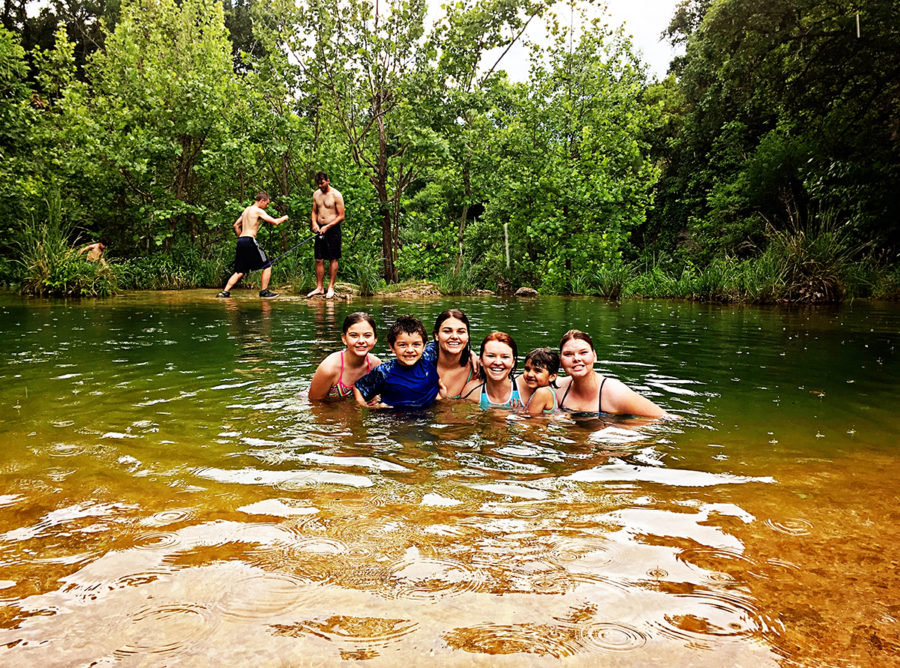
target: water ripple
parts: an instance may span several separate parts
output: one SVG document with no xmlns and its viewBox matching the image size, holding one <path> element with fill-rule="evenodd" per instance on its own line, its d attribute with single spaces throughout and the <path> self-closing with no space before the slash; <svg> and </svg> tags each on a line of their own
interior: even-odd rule
<svg viewBox="0 0 900 668">
<path fill-rule="evenodd" d="M 610 651 L 626 651 L 638 649 L 644 646 L 648 639 L 648 635 L 636 628 L 625 624 L 609 622 L 596 622 L 579 627 L 579 638 L 584 645 L 589 648 Z"/>
<path fill-rule="evenodd" d="M 239 619 L 263 618 L 282 614 L 298 607 L 310 594 L 310 581 L 287 574 L 271 573 L 262 573 L 237 580 L 218 602 L 217 607 L 224 615 Z"/>
<path fill-rule="evenodd" d="M 123 659 L 136 654 L 168 654 L 178 652 L 209 630 L 209 612 L 204 606 L 189 604 L 170 604 L 144 609 L 134 613 L 122 631 L 126 641 L 114 654 Z"/>
<path fill-rule="evenodd" d="M 444 639 L 452 648 L 472 653 L 496 655 L 515 654 L 531 654 L 561 659 L 577 655 L 581 650 L 574 628 L 560 625 L 532 624 L 514 624 L 512 625 L 486 625 L 473 627 L 457 628 L 444 635 Z"/>
<path fill-rule="evenodd" d="M 424 601 L 435 601 L 445 597 L 458 596 L 468 592 L 479 591 L 484 585 L 484 573 L 455 560 L 427 558 L 407 558 L 396 563 L 388 568 L 389 581 L 395 594 L 400 597 Z"/>
</svg>

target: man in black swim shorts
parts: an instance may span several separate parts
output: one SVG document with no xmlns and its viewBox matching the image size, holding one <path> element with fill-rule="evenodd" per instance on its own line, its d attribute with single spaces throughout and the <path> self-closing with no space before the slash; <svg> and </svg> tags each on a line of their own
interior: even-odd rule
<svg viewBox="0 0 900 668">
<path fill-rule="evenodd" d="M 325 292 L 324 287 L 325 261 L 329 260 L 329 284 L 325 297 L 329 299 L 334 296 L 334 285 L 338 268 L 338 261 L 341 256 L 341 224 L 345 216 L 344 203 L 341 193 L 330 186 L 329 178 L 325 172 L 320 171 L 316 175 L 317 190 L 313 193 L 313 204 L 311 216 L 311 229 L 317 236 L 314 249 L 316 280 L 316 288 L 307 295 L 308 298 Z"/>
<path fill-rule="evenodd" d="M 278 297 L 277 293 L 268 290 L 268 286 L 271 275 L 271 262 L 258 244 L 256 237 L 262 221 L 266 221 L 276 226 L 289 219 L 287 215 L 275 219 L 266 214 L 265 210 L 271 201 L 269 195 L 265 192 L 260 192 L 257 196 L 254 204 L 247 207 L 233 225 L 234 231 L 238 236 L 233 273 L 222 292 L 218 293 L 217 297 L 224 298 L 230 297 L 230 289 L 248 272 L 262 269 L 259 297 L 266 298 Z"/>
</svg>

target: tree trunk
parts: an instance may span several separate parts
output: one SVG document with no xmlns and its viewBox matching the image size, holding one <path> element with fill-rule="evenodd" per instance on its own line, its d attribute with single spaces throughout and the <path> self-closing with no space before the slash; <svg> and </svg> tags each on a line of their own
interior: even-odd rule
<svg viewBox="0 0 900 668">
<path fill-rule="evenodd" d="M 462 214 L 459 222 L 457 242 L 458 246 L 458 254 L 454 274 L 458 274 L 461 271 L 463 259 L 463 241 L 467 223 L 467 217 L 469 205 L 469 198 L 471 194 L 470 173 L 467 165 L 463 168 L 464 188 L 464 192 L 465 196 Z"/>
</svg>

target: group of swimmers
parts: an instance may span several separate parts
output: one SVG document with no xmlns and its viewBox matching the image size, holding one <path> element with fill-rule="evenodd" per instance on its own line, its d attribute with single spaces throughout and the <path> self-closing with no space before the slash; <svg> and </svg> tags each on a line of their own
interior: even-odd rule
<svg viewBox="0 0 900 668">
<path fill-rule="evenodd" d="M 449 309 L 437 316 L 430 341 L 423 323 L 413 316 L 400 316 L 387 332 L 388 345 L 396 357 L 384 363 L 371 352 L 377 341 L 376 323 L 370 315 L 360 312 L 350 314 L 344 320 L 341 337 L 345 348 L 326 357 L 316 370 L 308 392 L 309 398 L 314 401 L 335 397 L 354 397 L 358 404 L 369 407 L 418 409 L 427 407 L 437 400 L 459 400 L 478 404 L 482 407 L 522 411 L 532 415 L 545 415 L 561 410 L 579 413 L 601 413 L 653 417 L 674 417 L 618 380 L 603 376 L 593 370 L 597 359 L 591 336 L 579 330 L 570 330 L 561 338 L 559 353 L 549 348 L 538 348 L 526 354 L 523 373 L 517 376 L 518 349 L 514 338 L 505 332 L 492 331 L 482 341 L 478 358 L 473 359 L 470 343 L 469 320 L 461 310 Z M 567 375 L 556 383 L 560 365 Z"/>
</svg>

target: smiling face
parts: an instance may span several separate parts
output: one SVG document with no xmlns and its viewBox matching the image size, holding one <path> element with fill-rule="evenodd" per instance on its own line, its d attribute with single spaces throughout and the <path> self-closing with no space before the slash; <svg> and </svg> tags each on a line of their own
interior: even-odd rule
<svg viewBox="0 0 900 668">
<path fill-rule="evenodd" d="M 457 355 L 461 353 L 469 342 L 469 333 L 468 328 L 464 322 L 454 317 L 450 317 L 442 322 L 436 335 L 436 339 L 441 352 L 451 355 Z"/>
<path fill-rule="evenodd" d="M 560 357 L 561 365 L 568 375 L 574 378 L 587 376 L 588 374 L 593 373 L 593 366 L 597 359 L 596 354 L 591 345 L 582 339 L 572 338 L 565 343 L 562 348 Z"/>
<path fill-rule="evenodd" d="M 492 340 L 486 342 L 483 348 L 481 356 L 481 362 L 483 371 L 487 379 L 495 381 L 500 381 L 509 376 L 515 367 L 515 357 L 514 352 L 510 346 L 500 341 Z"/>
<path fill-rule="evenodd" d="M 368 322 L 362 321 L 352 324 L 341 337 L 344 344 L 349 352 L 360 357 L 365 357 L 375 345 L 377 338 L 374 330 Z"/>
<path fill-rule="evenodd" d="M 396 357 L 399 363 L 405 366 L 412 366 L 418 361 L 424 350 L 425 342 L 422 336 L 417 332 L 411 333 L 399 332 L 394 342 L 389 345 Z"/>
<path fill-rule="evenodd" d="M 527 359 L 524 364 L 522 379 L 529 388 L 534 389 L 549 386 L 552 381 L 556 379 L 557 373 L 551 373 L 548 369 L 534 365 L 531 359 Z"/>
</svg>

